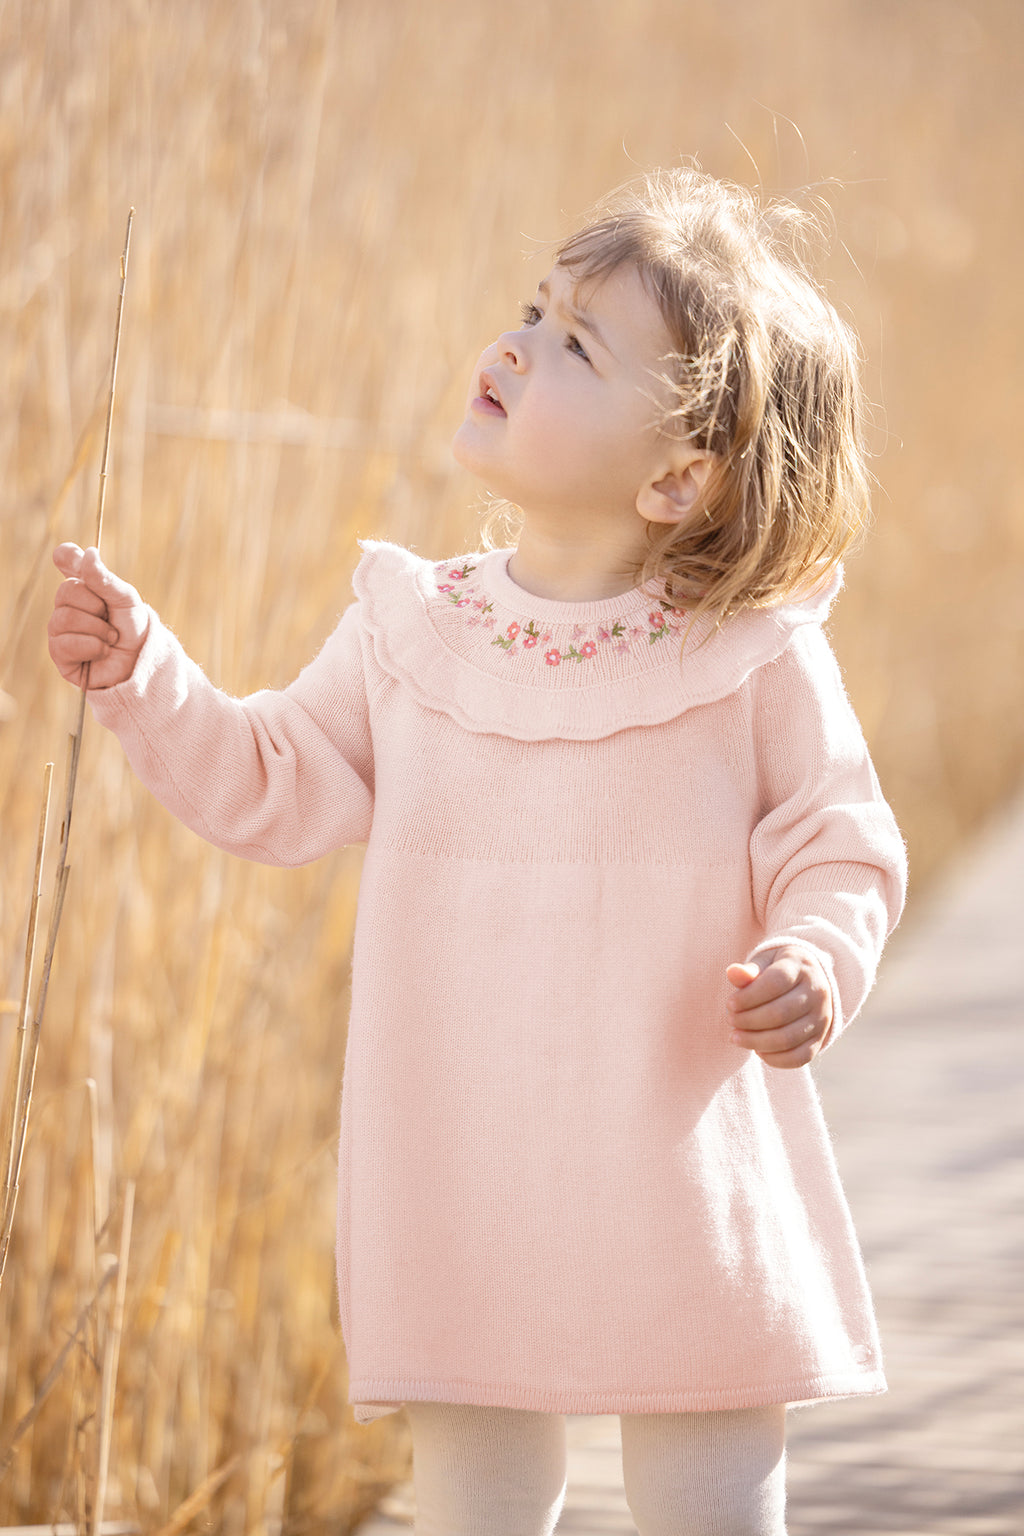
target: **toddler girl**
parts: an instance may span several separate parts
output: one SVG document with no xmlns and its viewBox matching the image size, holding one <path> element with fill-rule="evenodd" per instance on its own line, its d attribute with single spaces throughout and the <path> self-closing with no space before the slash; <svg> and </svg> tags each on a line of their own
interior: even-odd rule
<svg viewBox="0 0 1024 1536">
<path fill-rule="evenodd" d="M 341 1122 L 337 1268 L 352 1401 L 361 1422 L 405 1406 L 411 1419 L 420 1536 L 531 1536 L 552 1531 L 564 1495 L 564 1414 L 620 1413 L 627 1498 L 641 1536 L 775 1536 L 784 1531 L 784 1405 L 885 1390 L 870 1296 L 808 1065 L 859 1010 L 903 897 L 904 853 L 822 629 L 866 496 L 855 344 L 798 255 L 801 215 L 687 169 L 630 184 L 563 245 L 521 322 L 483 352 L 454 445 L 457 459 L 522 514 L 517 543 L 436 563 L 386 543 L 365 542 L 352 603 L 317 657 L 288 689 L 235 699 L 214 688 L 138 594 L 89 551 L 63 544 L 50 648 L 64 677 L 87 686 L 96 717 L 117 732 L 136 770 L 176 816 L 219 847 L 270 864 L 296 864 L 365 840 Z"/>
</svg>

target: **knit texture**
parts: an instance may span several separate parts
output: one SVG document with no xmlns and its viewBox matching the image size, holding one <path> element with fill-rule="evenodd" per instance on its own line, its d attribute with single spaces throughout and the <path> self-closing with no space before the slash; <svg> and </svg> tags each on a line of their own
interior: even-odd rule
<svg viewBox="0 0 1024 1536">
<path fill-rule="evenodd" d="M 352 1401 L 362 1421 L 415 1399 L 567 1412 L 675 1412 L 801 1401 L 885 1390 L 870 1296 L 810 1070 L 774 1070 L 729 1041 L 727 964 L 790 940 L 809 946 L 832 978 L 835 1038 L 859 1009 L 903 900 L 904 852 L 821 626 L 833 593 L 730 619 L 717 633 L 669 615 L 655 589 L 581 605 L 534 599 L 508 578 L 506 550 L 434 564 L 394 546 L 367 543 L 355 579 L 357 597 L 317 657 L 287 690 L 233 699 L 213 687 L 155 615 L 131 680 L 89 695 L 97 717 L 118 733 L 136 770 L 174 814 L 218 846 L 267 863 L 296 864 L 365 839 L 342 1106 L 338 1219 L 338 1280 Z"/>
</svg>

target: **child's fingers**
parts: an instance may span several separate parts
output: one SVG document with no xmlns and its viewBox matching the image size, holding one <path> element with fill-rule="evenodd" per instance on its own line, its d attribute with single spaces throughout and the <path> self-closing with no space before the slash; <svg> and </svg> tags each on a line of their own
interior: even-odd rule
<svg viewBox="0 0 1024 1536">
<path fill-rule="evenodd" d="M 105 617 L 107 609 L 106 602 L 77 578 L 71 576 L 59 585 L 54 597 L 54 608 L 56 612 L 64 608 L 71 608 L 83 614 Z"/>
<path fill-rule="evenodd" d="M 55 606 L 47 625 L 47 631 L 52 639 L 74 635 L 83 636 L 93 636 L 111 645 L 116 644 L 119 637 L 117 629 L 106 618 L 105 605 L 99 603 L 99 610 L 79 605 L 77 593 L 73 593 L 70 599 Z M 100 602 L 91 594 L 87 594 L 95 602 Z"/>
<path fill-rule="evenodd" d="M 735 1012 L 743 1012 L 759 1008 L 784 996 L 799 984 L 805 968 L 801 960 L 791 956 L 779 958 L 765 956 L 741 966 L 729 966 L 727 974 L 735 989 L 728 999 L 728 1007 Z M 749 981 L 733 980 L 732 972 L 757 972 Z"/>
<path fill-rule="evenodd" d="M 89 633 L 70 632 L 50 637 L 49 649 L 51 656 L 61 672 L 66 674 L 68 670 L 76 670 L 81 663 L 96 660 L 108 654 L 111 648 L 110 642 L 103 638 Z"/>
<path fill-rule="evenodd" d="M 813 1035 L 791 1048 L 768 1052 L 758 1046 L 756 1053 L 766 1066 L 778 1069 L 793 1069 L 808 1065 L 818 1053 L 821 1047 L 821 1035 Z"/>
<path fill-rule="evenodd" d="M 87 682 L 91 688 L 108 688 L 129 679 L 148 630 L 149 612 L 135 588 L 107 569 L 95 547 L 84 551 L 74 544 L 63 544 L 54 551 L 54 562 L 66 577 L 55 596 L 55 605 L 48 624 L 48 640 L 51 657 L 64 679 L 80 686 Z"/>
<path fill-rule="evenodd" d="M 141 599 L 136 589 L 113 572 L 104 564 L 98 550 L 94 546 L 84 550 L 72 543 L 65 543 L 56 547 L 53 554 L 54 563 L 64 576 L 78 580 L 110 609 L 141 606 Z"/>
<path fill-rule="evenodd" d="M 733 1043 L 755 1050 L 760 1054 L 770 1054 L 793 1049 L 823 1034 L 827 1023 L 826 1019 L 817 1013 L 808 1012 L 783 1025 L 748 1028 L 746 1023 L 733 1029 L 732 1036 Z"/>
<path fill-rule="evenodd" d="M 744 1028 L 734 1030 L 731 1037 L 733 1044 L 754 1052 L 768 1065 L 777 1068 L 794 1068 L 808 1064 L 816 1054 L 827 1031 L 829 1020 L 815 1013 L 807 1014 L 785 1026 L 771 1029 L 751 1030 Z"/>
<path fill-rule="evenodd" d="M 761 974 L 761 967 L 754 963 L 736 963 L 728 966 L 726 972 L 727 978 L 734 987 L 741 988 L 746 988 Z"/>
<path fill-rule="evenodd" d="M 814 1013 L 820 1008 L 822 1000 L 819 992 L 805 981 L 759 1003 L 750 1004 L 747 1000 L 751 987 L 729 1000 L 729 1008 L 735 1018 L 737 1026 L 744 1029 L 763 1030 L 783 1027 Z"/>
<path fill-rule="evenodd" d="M 65 542 L 61 544 L 54 549 L 52 558 L 61 574 L 70 577 L 78 577 L 83 551 L 77 544 Z"/>
<path fill-rule="evenodd" d="M 735 989 L 727 1003 L 734 1020 L 732 1042 L 758 1054 L 767 1064 L 778 1067 L 801 1067 L 813 1058 L 829 1028 L 832 1016 L 831 995 L 826 977 L 819 964 L 802 952 L 780 950 L 758 956 L 752 962 L 728 967 L 727 977 Z"/>
<path fill-rule="evenodd" d="M 87 587 L 104 601 L 114 618 L 112 610 L 141 606 L 141 599 L 135 588 L 107 568 L 104 564 L 97 549 L 89 548 L 83 552 L 78 574 Z"/>
<path fill-rule="evenodd" d="M 111 654 L 111 646 L 102 638 L 94 634 L 70 632 L 48 634 L 48 647 L 50 655 L 62 678 L 78 687 L 85 681 L 85 668 L 88 664 L 103 665 L 104 659 Z"/>
</svg>

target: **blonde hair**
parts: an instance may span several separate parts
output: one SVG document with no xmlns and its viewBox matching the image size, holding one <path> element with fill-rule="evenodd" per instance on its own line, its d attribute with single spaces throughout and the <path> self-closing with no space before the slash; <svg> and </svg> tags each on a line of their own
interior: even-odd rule
<svg viewBox="0 0 1024 1536">
<path fill-rule="evenodd" d="M 667 601 L 695 615 L 708 612 L 718 621 L 742 609 L 773 605 L 792 593 L 823 583 L 866 523 L 869 500 L 857 340 L 810 273 L 809 255 L 822 233 L 820 221 L 784 199 L 763 203 L 750 191 L 689 168 L 654 172 L 619 188 L 555 251 L 556 261 L 582 286 L 599 283 L 623 264 L 633 265 L 659 307 L 676 351 L 664 360 L 673 403 L 662 425 L 715 456 L 695 510 L 679 524 L 648 524 L 649 552 L 638 572 L 641 581 L 664 580 Z"/>
</svg>

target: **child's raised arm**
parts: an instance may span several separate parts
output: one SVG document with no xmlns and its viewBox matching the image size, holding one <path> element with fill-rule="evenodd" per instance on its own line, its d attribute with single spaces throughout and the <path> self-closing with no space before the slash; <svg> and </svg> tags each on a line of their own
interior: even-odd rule
<svg viewBox="0 0 1024 1536">
<path fill-rule="evenodd" d="M 89 688 L 107 688 L 128 680 L 132 673 L 148 629 L 149 613 L 138 592 L 104 565 L 96 548 L 84 550 L 72 543 L 64 543 L 54 551 L 54 563 L 66 579 L 58 589 L 48 627 L 50 655 L 64 679 L 80 687 L 85 682 L 87 665 Z"/>
<path fill-rule="evenodd" d="M 240 700 L 214 686 L 135 589 L 105 568 L 97 552 L 62 544 L 53 557 L 64 575 L 49 625 L 50 652 L 63 677 L 76 684 L 87 682 L 89 702 L 98 721 L 116 733 L 137 775 L 176 817 L 211 843 L 237 855 L 270 864 L 296 865 L 368 837 L 373 805 L 373 757 L 357 605 L 352 603 L 317 657 L 285 691 L 265 690 Z"/>
</svg>

